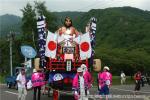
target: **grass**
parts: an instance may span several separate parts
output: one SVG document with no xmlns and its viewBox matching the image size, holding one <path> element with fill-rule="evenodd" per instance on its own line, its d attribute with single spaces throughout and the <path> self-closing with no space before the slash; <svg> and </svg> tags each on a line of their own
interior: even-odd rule
<svg viewBox="0 0 150 100">
<path fill-rule="evenodd" d="M 120 76 L 113 76 L 112 84 L 115 85 L 120 85 L 121 84 L 120 80 Z M 124 84 L 134 84 L 134 79 L 130 76 L 126 76 L 126 83 Z"/>
<path fill-rule="evenodd" d="M 5 83 L 5 77 L 1 75 L 0 76 L 0 84 Z"/>
<path fill-rule="evenodd" d="M 112 83 L 112 85 L 120 85 L 120 76 L 113 76 Z M 132 77 L 130 76 L 126 76 L 126 84 L 134 84 L 134 81 Z M 94 81 L 93 85 L 97 86 L 97 73 L 92 73 L 93 79 L 94 77 Z M 5 83 L 5 77 L 1 75 L 0 76 L 0 83 Z"/>
<path fill-rule="evenodd" d="M 120 76 L 113 76 L 112 79 L 113 77 L 112 81 L 112 85 L 120 85 L 121 84 L 120 80 Z M 126 76 L 126 83 L 124 84 L 134 84 L 134 80 L 133 77 L 129 76 Z M 95 85 L 96 87 L 97 83 L 97 73 L 92 73 L 93 79 L 94 77 L 94 81 L 93 85 Z"/>
</svg>

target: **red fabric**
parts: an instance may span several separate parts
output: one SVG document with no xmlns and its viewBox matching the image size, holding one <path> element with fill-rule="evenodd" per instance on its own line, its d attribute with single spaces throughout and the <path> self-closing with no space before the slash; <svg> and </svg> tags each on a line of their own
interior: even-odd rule
<svg viewBox="0 0 150 100">
<path fill-rule="evenodd" d="M 135 80 L 141 80 L 141 73 L 136 73 L 134 77 Z"/>
</svg>

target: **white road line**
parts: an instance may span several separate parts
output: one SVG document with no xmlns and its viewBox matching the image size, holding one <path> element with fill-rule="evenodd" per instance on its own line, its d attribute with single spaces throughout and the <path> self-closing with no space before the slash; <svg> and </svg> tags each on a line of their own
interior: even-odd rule
<svg viewBox="0 0 150 100">
<path fill-rule="evenodd" d="M 112 89 L 120 90 L 121 91 L 125 91 L 134 92 L 136 91 L 131 90 L 121 89 L 117 88 L 113 88 Z M 150 94 L 150 92 L 138 91 L 138 93 L 146 93 Z"/>
<path fill-rule="evenodd" d="M 18 95 L 18 93 L 11 92 L 9 91 L 5 91 L 6 93 L 15 94 L 13 95 Z"/>
</svg>

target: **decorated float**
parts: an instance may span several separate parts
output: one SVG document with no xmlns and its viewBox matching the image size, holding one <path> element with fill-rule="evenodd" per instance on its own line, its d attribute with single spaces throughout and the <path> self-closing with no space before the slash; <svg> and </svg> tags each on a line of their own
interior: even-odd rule
<svg viewBox="0 0 150 100">
<path fill-rule="evenodd" d="M 87 67 L 89 71 L 91 71 L 93 66 L 93 61 L 95 42 L 96 24 L 96 20 L 93 16 L 90 20 L 87 25 L 85 33 L 81 33 L 77 35 L 72 35 L 70 30 L 69 29 L 67 30 L 62 34 L 61 34 L 57 32 L 53 33 L 49 31 L 47 31 L 45 21 L 45 17 L 43 16 L 39 16 L 37 20 L 37 26 L 39 37 L 39 44 L 38 42 L 39 47 L 40 67 L 46 67 L 47 70 L 49 70 L 49 76 L 48 83 L 53 89 L 53 98 L 54 100 L 58 100 L 59 96 L 59 91 L 61 90 L 65 90 L 69 91 L 72 90 L 72 82 L 75 75 L 77 71 L 77 68 L 81 66 L 81 64 L 85 64 Z"/>
</svg>

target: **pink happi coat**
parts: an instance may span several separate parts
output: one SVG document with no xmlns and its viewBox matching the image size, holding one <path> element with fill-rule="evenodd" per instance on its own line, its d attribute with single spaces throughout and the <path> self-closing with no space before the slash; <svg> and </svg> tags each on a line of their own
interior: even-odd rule
<svg viewBox="0 0 150 100">
<path fill-rule="evenodd" d="M 80 87 L 78 86 L 80 85 L 79 82 L 79 74 L 77 73 L 74 78 L 73 81 L 72 87 L 74 89 L 72 90 L 79 91 Z M 83 75 L 84 81 L 84 85 L 86 86 L 84 86 L 86 89 L 89 88 L 88 85 L 88 81 L 87 77 L 84 77 Z"/>
<path fill-rule="evenodd" d="M 109 80 L 110 82 L 111 83 L 107 86 L 110 86 L 112 83 L 112 74 L 106 71 L 106 72 L 99 73 L 98 76 L 98 81 L 100 86 L 103 87 L 105 84 L 106 86 L 106 81 Z"/>
<path fill-rule="evenodd" d="M 90 72 L 89 71 L 85 71 L 83 75 L 87 81 L 88 88 L 91 88 L 92 82 L 93 84 L 93 79 Z"/>
<path fill-rule="evenodd" d="M 45 81 L 44 80 L 45 76 L 44 73 L 40 72 L 35 72 L 34 74 L 33 72 L 31 79 L 33 87 L 40 86 L 41 86 L 45 85 Z"/>
</svg>

